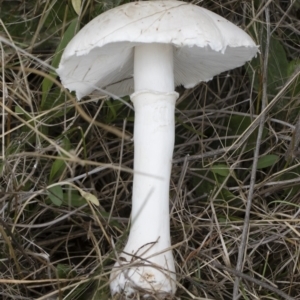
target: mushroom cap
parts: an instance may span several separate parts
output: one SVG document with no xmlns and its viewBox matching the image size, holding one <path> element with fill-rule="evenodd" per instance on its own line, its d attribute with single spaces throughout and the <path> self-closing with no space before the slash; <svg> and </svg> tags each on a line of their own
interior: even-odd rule
<svg viewBox="0 0 300 300">
<path fill-rule="evenodd" d="M 110 10 L 98 16 L 81 29 L 64 50 L 57 72 L 61 79 L 63 85 L 71 91 L 75 91 L 78 100 L 96 90 L 105 95 L 105 90 L 114 95 L 119 96 L 129 95 L 134 92 L 133 75 L 134 47 L 146 43 L 173 44 L 174 70 L 174 78 L 175 86 L 182 85 L 186 88 L 192 88 L 200 82 L 209 80 L 219 73 L 241 66 L 247 61 L 251 60 L 258 52 L 258 48 L 248 34 L 232 23 L 220 16 L 208 10 L 195 5 L 179 1 L 169 0 L 165 1 L 142 1 L 125 4 Z"/>
</svg>

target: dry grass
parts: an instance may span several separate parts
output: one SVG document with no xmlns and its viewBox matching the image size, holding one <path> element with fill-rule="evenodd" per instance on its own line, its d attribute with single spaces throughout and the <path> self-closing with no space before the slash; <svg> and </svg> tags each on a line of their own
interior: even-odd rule
<svg viewBox="0 0 300 300">
<path fill-rule="evenodd" d="M 177 89 L 181 93 L 176 112 L 176 142 L 171 182 L 170 204 L 171 210 L 171 232 L 178 275 L 178 299 L 234 299 L 233 294 L 240 294 L 239 299 L 300 299 L 300 166 L 298 145 L 300 133 L 299 109 L 300 89 L 299 85 L 300 1 L 215 1 L 198 3 L 243 27 L 261 47 L 261 53 L 255 63 L 222 75 L 191 90 Z M 19 1 L 0 1 L 2 22 L 1 55 L 0 93 L 1 98 L 0 229 L 0 298 L 8 299 L 109 299 L 108 279 L 115 252 L 122 248 L 128 233 L 130 212 L 133 152 L 132 134 L 134 113 L 129 107 L 117 101 L 88 97 L 79 103 L 54 80 L 47 98 L 43 99 L 42 83 L 51 71 L 50 64 L 60 40 L 70 21 L 76 17 L 70 1 Z M 119 4 L 111 2 L 86 1 L 82 20 L 83 24 L 103 10 Z M 82 198 L 72 184 L 78 188 L 95 195 L 100 201 L 100 207 L 96 207 Z M 240 247 L 243 240 L 245 249 Z M 121 138 L 123 132 L 127 138 Z"/>
</svg>

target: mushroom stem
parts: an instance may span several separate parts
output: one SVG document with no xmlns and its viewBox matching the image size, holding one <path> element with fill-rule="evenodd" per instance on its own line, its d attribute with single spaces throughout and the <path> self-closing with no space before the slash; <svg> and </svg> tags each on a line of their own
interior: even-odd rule
<svg viewBox="0 0 300 300">
<path fill-rule="evenodd" d="M 154 43 L 152 44 L 148 44 L 136 46 L 134 52 L 134 88 L 135 92 L 143 91 L 145 90 L 165 93 L 166 92 L 174 92 L 175 89 L 174 84 L 173 57 L 173 46 L 169 44 L 164 44 Z"/>
<path fill-rule="evenodd" d="M 174 145 L 175 126 L 174 117 L 175 105 L 178 95 L 174 90 L 172 46 L 156 45 L 140 46 L 136 48 L 134 74 L 136 92 L 130 96 L 135 108 L 134 141 L 134 172 L 131 223 L 131 227 L 128 241 L 111 275 L 111 286 L 112 294 L 123 292 L 128 296 L 133 294 L 142 289 L 146 295 L 153 294 L 162 299 L 167 295 L 174 295 L 176 288 L 175 283 L 176 279 L 174 261 L 171 249 L 169 211 L 169 186 Z"/>
<path fill-rule="evenodd" d="M 171 169 L 171 164 L 174 145 L 174 110 L 177 97 L 177 93 L 161 94 L 157 94 L 146 92 L 134 93 L 132 97 L 135 109 L 134 142 L 135 147 L 134 158 L 134 172 L 132 207 L 132 222 L 128 244 L 135 244 L 137 240 L 140 247 L 150 242 L 157 242 L 160 246 L 160 251 L 170 246 L 169 217 L 169 185 Z"/>
</svg>

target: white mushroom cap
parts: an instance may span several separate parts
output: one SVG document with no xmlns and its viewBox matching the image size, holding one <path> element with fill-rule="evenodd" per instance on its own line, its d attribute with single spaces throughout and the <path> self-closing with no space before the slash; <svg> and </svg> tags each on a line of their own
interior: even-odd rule
<svg viewBox="0 0 300 300">
<path fill-rule="evenodd" d="M 192 88 L 200 82 L 209 80 L 219 73 L 241 66 L 256 55 L 258 48 L 248 34 L 235 25 L 218 15 L 205 9 L 192 4 L 178 1 L 140 1 L 119 6 L 100 15 L 87 24 L 69 43 L 64 52 L 57 72 L 64 86 L 75 92 L 78 99 L 98 89 L 106 90 L 117 96 L 129 95 L 134 92 L 133 71 L 134 47 L 144 43 L 173 44 L 174 66 L 174 80 L 176 86 L 182 85 L 186 88 Z"/>
</svg>

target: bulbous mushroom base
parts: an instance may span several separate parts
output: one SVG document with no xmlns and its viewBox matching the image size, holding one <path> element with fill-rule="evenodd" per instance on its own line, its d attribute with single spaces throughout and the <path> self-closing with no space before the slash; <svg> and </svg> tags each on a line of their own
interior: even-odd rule
<svg viewBox="0 0 300 300">
<path fill-rule="evenodd" d="M 110 277 L 110 284 L 111 294 L 114 295 L 118 294 L 124 296 L 117 299 L 135 299 L 135 295 L 141 298 L 148 299 L 154 297 L 154 299 L 172 299 L 176 290 L 176 277 L 173 257 L 171 251 L 169 251 L 146 260 L 139 258 L 136 259 L 131 256 L 122 254 L 119 259 L 121 260 L 115 264 Z"/>
</svg>

